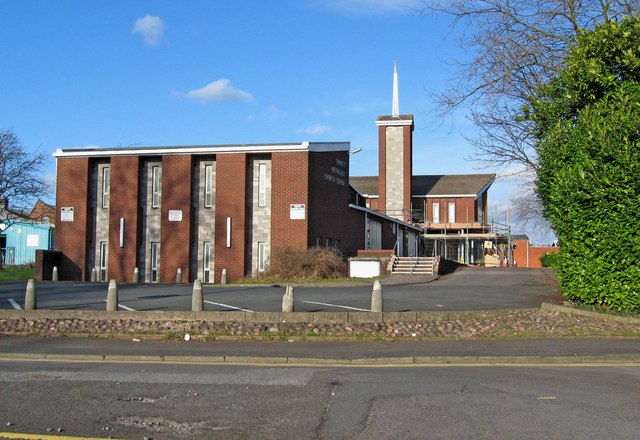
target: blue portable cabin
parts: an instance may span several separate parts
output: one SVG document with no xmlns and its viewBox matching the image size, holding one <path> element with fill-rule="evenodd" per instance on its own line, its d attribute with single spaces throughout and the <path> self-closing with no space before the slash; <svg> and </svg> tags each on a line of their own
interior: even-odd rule
<svg viewBox="0 0 640 440">
<path fill-rule="evenodd" d="M 26 221 L 17 221 L 11 223 L 0 232 L 0 242 L 3 261 L 4 265 L 22 265 L 34 263 L 37 249 L 53 250 L 54 241 L 54 226 L 50 224 L 38 223 L 33 223 Z"/>
</svg>

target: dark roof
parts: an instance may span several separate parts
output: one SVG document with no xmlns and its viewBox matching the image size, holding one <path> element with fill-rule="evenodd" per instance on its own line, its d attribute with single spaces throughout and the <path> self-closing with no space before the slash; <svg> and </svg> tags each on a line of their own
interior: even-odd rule
<svg viewBox="0 0 640 440">
<path fill-rule="evenodd" d="M 349 182 L 354 189 L 363 195 L 378 195 L 378 176 L 349 176 Z"/>
<path fill-rule="evenodd" d="M 527 234 L 512 234 L 511 236 L 511 240 L 525 241 L 529 241 L 530 240 Z"/>
<path fill-rule="evenodd" d="M 493 182 L 496 176 L 495 174 L 467 174 L 463 175 L 431 175 L 413 176 L 412 181 L 412 196 L 418 196 L 458 195 L 476 195 L 489 187 Z"/>
<path fill-rule="evenodd" d="M 477 195 L 488 188 L 493 182 L 496 176 L 495 174 L 466 174 L 464 175 L 421 175 L 412 177 L 412 195 L 417 197 L 432 196 L 442 196 L 449 195 L 454 196 L 473 195 Z M 349 183 L 361 194 L 374 195 L 378 195 L 378 176 L 352 176 Z"/>
</svg>

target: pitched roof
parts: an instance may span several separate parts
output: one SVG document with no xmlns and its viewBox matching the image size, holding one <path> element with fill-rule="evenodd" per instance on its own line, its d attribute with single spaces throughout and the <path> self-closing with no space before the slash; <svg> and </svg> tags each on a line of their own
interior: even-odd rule
<svg viewBox="0 0 640 440">
<path fill-rule="evenodd" d="M 412 177 L 412 195 L 418 197 L 453 196 L 474 196 L 479 194 L 490 187 L 496 176 L 495 174 L 464 174 L 462 175 L 420 175 Z M 366 195 L 378 195 L 378 176 L 352 176 L 349 183 L 361 194 Z"/>
</svg>

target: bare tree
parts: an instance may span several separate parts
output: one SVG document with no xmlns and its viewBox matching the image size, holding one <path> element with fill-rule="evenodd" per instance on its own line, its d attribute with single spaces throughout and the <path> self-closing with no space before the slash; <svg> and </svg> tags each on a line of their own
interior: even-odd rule
<svg viewBox="0 0 640 440">
<path fill-rule="evenodd" d="M 540 87 L 561 71 L 570 47 L 575 44 L 576 37 L 581 30 L 594 28 L 597 24 L 640 13 L 640 0 L 424 0 L 423 13 L 444 14 L 454 17 L 453 28 L 460 31 L 460 44 L 467 56 L 461 60 L 454 60 L 455 74 L 446 90 L 435 95 L 440 107 L 440 115 L 445 116 L 464 104 L 470 111 L 470 118 L 479 129 L 479 135 L 466 138 L 475 148 L 470 158 L 487 166 L 507 168 L 511 174 L 521 173 L 534 179 L 538 168 L 535 133 L 531 121 L 521 117 L 523 108 Z M 520 224 L 537 232 L 548 229 L 537 194 L 531 184 L 512 200 L 515 215 L 520 219 Z"/>
<path fill-rule="evenodd" d="M 582 29 L 592 29 L 596 24 L 640 13 L 640 1 L 636 0 L 424 0 L 425 6 L 423 13 L 444 13 L 454 18 L 454 28 L 461 30 L 461 45 L 469 57 L 455 62 L 456 72 L 448 89 L 436 95 L 444 116 L 463 104 L 471 108 L 470 117 L 480 130 L 479 136 L 467 139 L 476 147 L 472 158 L 487 164 L 518 168 L 523 171 L 536 171 L 538 158 L 534 146 L 535 136 L 529 123 L 518 117 L 527 98 L 535 95 L 537 88 L 560 71 L 569 49 Z"/>
<path fill-rule="evenodd" d="M 47 155 L 41 152 L 31 153 L 25 150 L 20 140 L 12 130 L 0 130 L 0 219 L 1 233 L 13 223 L 26 217 L 37 198 L 44 196 L 48 193 L 48 187 L 42 177 L 42 173 L 48 159 Z M 4 259 L 0 258 L 0 271 Z"/>
</svg>

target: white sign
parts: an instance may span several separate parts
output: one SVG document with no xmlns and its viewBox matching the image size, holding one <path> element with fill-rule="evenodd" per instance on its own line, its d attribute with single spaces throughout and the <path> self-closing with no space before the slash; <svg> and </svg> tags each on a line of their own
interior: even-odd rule
<svg viewBox="0 0 640 440">
<path fill-rule="evenodd" d="M 182 210 L 169 210 L 169 212 L 168 217 L 169 221 L 175 221 L 177 222 L 182 221 Z"/>
<path fill-rule="evenodd" d="M 305 205 L 303 204 L 291 204 L 290 207 L 290 219 L 293 220 L 304 220 L 305 218 Z"/>
<path fill-rule="evenodd" d="M 27 241 L 26 245 L 29 247 L 37 247 L 39 242 L 39 236 L 36 234 L 28 234 L 27 237 Z"/>
<path fill-rule="evenodd" d="M 72 207 L 61 207 L 61 210 L 60 221 L 65 222 L 65 221 L 69 222 L 73 222 L 74 220 L 74 208 Z"/>
</svg>

